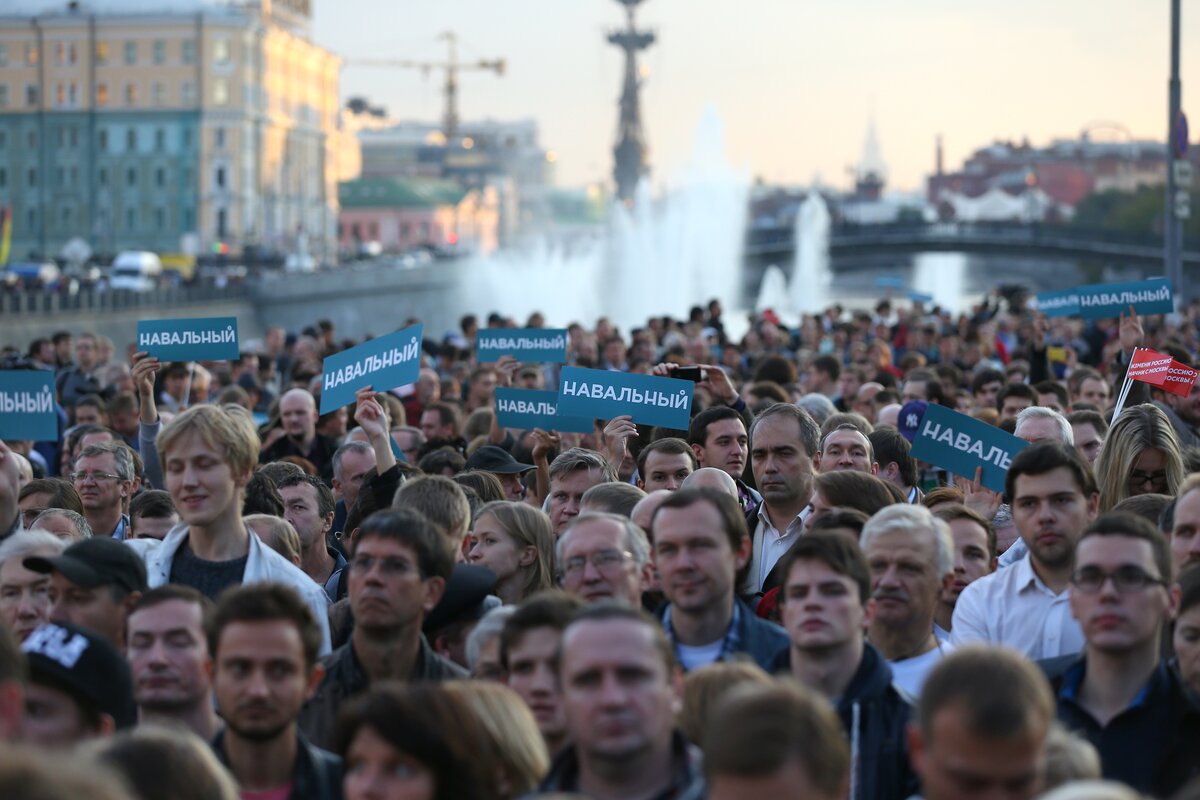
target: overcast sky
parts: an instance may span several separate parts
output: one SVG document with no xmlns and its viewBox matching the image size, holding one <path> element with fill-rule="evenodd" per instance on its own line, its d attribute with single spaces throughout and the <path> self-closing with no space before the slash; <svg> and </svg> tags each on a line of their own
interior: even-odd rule
<svg viewBox="0 0 1200 800">
<path fill-rule="evenodd" d="M 936 135 L 943 134 L 948 166 L 958 165 L 972 150 L 997 138 L 1029 138 L 1035 145 L 1078 134 L 1087 124 L 1102 120 L 1120 123 L 1139 139 L 1165 137 L 1169 59 L 1169 0 L 646 0 L 638 14 L 660 37 L 643 61 L 651 72 L 642 97 L 655 183 L 670 179 L 688 158 L 703 109 L 712 104 L 724 122 L 728 161 L 772 182 L 848 184 L 847 168 L 859 159 L 868 119 L 874 116 L 892 187 L 915 188 L 932 169 Z M 446 46 L 435 37 L 448 28 L 458 32 L 463 59 L 507 58 L 509 74 L 463 73 L 460 82 L 460 112 L 465 119 L 534 117 L 539 122 L 543 144 L 557 151 L 560 185 L 609 180 L 622 68 L 621 52 L 604 41 L 605 29 L 623 22 L 623 8 L 612 0 L 315 0 L 314 39 L 345 57 L 443 59 Z M 342 73 L 343 97 L 362 93 L 400 119 L 440 119 L 442 74 L 347 66 Z M 1183 45 L 1184 106 L 1200 93 L 1200 2 L 1184 2 Z M 1200 104 L 1193 103 L 1193 131 L 1200 127 Z"/>
</svg>

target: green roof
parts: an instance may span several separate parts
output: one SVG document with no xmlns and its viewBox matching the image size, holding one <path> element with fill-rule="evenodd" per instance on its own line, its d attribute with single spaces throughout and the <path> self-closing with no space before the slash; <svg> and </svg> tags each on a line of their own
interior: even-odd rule
<svg viewBox="0 0 1200 800">
<path fill-rule="evenodd" d="M 370 178 L 339 183 L 339 201 L 342 208 L 393 208 L 398 207 L 425 208 L 459 204 L 468 191 L 453 181 L 426 179 L 406 179 Z"/>
</svg>

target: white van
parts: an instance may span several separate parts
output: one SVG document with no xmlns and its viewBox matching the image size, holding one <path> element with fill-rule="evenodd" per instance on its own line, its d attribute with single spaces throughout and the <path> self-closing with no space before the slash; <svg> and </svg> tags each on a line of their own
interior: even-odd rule
<svg viewBox="0 0 1200 800">
<path fill-rule="evenodd" d="M 158 255 L 152 252 L 142 251 L 126 251 L 119 254 L 113 262 L 110 284 L 112 289 L 139 292 L 152 291 L 158 284 L 163 268 Z"/>
</svg>

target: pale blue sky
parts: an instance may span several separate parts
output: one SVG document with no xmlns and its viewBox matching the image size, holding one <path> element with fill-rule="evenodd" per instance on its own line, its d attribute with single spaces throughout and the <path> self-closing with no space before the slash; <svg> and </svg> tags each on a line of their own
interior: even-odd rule
<svg viewBox="0 0 1200 800">
<path fill-rule="evenodd" d="M 935 135 L 943 133 L 948 166 L 995 138 L 1029 138 L 1036 144 L 1076 135 L 1088 122 L 1112 119 L 1140 138 L 1165 137 L 1169 40 L 1169 0 L 647 0 L 638 13 L 642 23 L 660 36 L 644 62 L 651 71 L 643 98 L 655 183 L 671 177 L 689 157 L 697 124 L 708 104 L 724 119 L 729 161 L 773 182 L 808 182 L 817 174 L 828 184 L 847 185 L 846 168 L 859 158 L 868 117 L 874 115 L 893 186 L 916 188 L 933 166 Z M 506 57 L 509 74 L 463 73 L 459 105 L 463 118 L 537 118 L 544 144 L 559 153 L 559 184 L 570 185 L 609 179 L 622 65 L 620 51 L 604 42 L 604 30 L 623 21 L 623 9 L 611 0 L 315 0 L 314 38 L 345 57 L 443 58 L 446 46 L 434 38 L 448 28 L 458 32 L 463 59 Z M 442 104 L 440 75 L 347 66 L 343 72 L 342 95 L 364 94 L 399 118 L 440 119 Z M 1184 0 L 1183 53 L 1184 105 L 1200 97 L 1200 3 Z M 1193 102 L 1193 131 L 1200 130 L 1200 104 Z"/>
</svg>

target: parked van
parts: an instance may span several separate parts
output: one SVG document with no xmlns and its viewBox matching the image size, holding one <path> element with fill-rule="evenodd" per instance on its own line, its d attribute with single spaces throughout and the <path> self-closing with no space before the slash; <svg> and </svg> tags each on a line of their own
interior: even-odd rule
<svg viewBox="0 0 1200 800">
<path fill-rule="evenodd" d="M 110 285 L 112 289 L 139 292 L 151 291 L 158 285 L 163 269 L 160 259 L 155 253 L 144 251 L 124 251 L 117 256 L 112 265 Z"/>
</svg>

